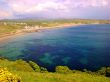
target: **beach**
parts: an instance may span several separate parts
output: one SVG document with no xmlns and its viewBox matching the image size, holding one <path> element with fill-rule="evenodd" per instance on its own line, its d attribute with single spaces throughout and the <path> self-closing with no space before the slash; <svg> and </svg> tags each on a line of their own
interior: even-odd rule
<svg viewBox="0 0 110 82">
<path fill-rule="evenodd" d="M 11 38 L 22 35 L 28 33 L 37 32 L 43 30 L 49 29 L 62 28 L 67 28 L 71 26 L 76 27 L 74 26 L 85 25 L 83 24 L 62 24 L 64 25 L 60 25 L 49 27 L 44 27 L 36 29 L 30 30 L 28 30 L 28 31 L 24 29 L 18 30 L 17 31 L 13 33 L 9 33 L 1 35 L 0 38 L 0 42 L 3 42 L 9 40 Z"/>
</svg>

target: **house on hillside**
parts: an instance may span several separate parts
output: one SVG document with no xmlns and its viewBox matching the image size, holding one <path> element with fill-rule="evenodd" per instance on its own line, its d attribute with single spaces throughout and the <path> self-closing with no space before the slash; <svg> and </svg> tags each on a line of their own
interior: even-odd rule
<svg viewBox="0 0 110 82">
<path fill-rule="evenodd" d="M 36 31 L 40 29 L 40 26 L 25 26 L 24 29 L 24 31 L 29 32 Z"/>
</svg>

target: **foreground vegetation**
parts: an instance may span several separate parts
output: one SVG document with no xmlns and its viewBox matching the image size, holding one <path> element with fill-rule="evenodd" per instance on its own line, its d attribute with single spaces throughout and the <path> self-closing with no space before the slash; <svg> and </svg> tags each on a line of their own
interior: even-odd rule
<svg viewBox="0 0 110 82">
<path fill-rule="evenodd" d="M 0 82 L 20 82 L 21 80 L 21 78 L 16 75 L 15 75 L 11 73 L 5 68 L 0 68 Z"/>
<path fill-rule="evenodd" d="M 96 72 L 86 71 L 88 70 L 81 71 L 75 70 L 71 70 L 66 66 L 58 66 L 56 67 L 56 71 L 54 72 L 48 72 L 46 68 L 41 67 L 35 63 L 31 61 L 27 62 L 22 60 L 10 61 L 6 59 L 0 59 L 0 67 L 3 68 L 7 68 L 9 72 L 11 72 L 14 76 L 15 78 L 15 75 L 18 79 L 19 77 L 19 82 L 109 82 L 110 82 L 110 78 L 105 76 L 107 75 L 105 74 L 110 75 L 110 69 L 109 67 L 105 69 L 106 68 L 103 68 Z M 18 81 L 5 81 L 8 82 L 18 82 Z"/>
</svg>

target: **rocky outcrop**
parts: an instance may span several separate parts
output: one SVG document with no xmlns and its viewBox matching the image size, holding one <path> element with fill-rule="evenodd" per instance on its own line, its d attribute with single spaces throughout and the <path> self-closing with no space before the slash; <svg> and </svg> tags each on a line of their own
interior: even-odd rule
<svg viewBox="0 0 110 82">
<path fill-rule="evenodd" d="M 16 75 L 15 75 L 11 73 L 5 68 L 0 68 L 0 82 L 21 82 L 21 78 Z"/>
</svg>

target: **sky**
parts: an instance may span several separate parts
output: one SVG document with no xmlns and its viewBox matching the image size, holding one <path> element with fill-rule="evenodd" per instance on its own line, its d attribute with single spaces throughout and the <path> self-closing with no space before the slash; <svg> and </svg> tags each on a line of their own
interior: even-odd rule
<svg viewBox="0 0 110 82">
<path fill-rule="evenodd" d="M 38 18 L 42 19 L 40 18 L 49 19 L 60 19 L 65 18 L 69 19 L 72 18 L 89 19 L 110 19 L 110 0 L 0 0 L 0 19 L 13 19 L 30 18 Z"/>
</svg>

